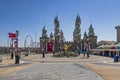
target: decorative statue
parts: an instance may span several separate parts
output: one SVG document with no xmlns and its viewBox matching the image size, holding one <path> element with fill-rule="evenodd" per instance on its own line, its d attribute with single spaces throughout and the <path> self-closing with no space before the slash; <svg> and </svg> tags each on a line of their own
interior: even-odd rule
<svg viewBox="0 0 120 80">
<path fill-rule="evenodd" d="M 65 54 L 68 54 L 68 51 L 71 45 L 64 44 L 63 50 Z"/>
</svg>

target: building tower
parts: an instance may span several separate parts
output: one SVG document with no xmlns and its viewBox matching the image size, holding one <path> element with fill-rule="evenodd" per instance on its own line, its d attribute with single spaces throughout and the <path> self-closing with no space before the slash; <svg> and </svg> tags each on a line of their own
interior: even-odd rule
<svg viewBox="0 0 120 80">
<path fill-rule="evenodd" d="M 85 31 L 83 39 L 86 40 L 88 37 L 86 31 Z"/>
<path fill-rule="evenodd" d="M 63 47 L 64 45 L 65 40 L 64 35 L 62 29 L 60 32 L 60 47 Z"/>
<path fill-rule="evenodd" d="M 119 43 L 120 41 L 120 25 L 119 25 L 115 27 L 117 34 L 117 43 Z"/>
<path fill-rule="evenodd" d="M 47 30 L 45 29 L 45 25 L 42 30 L 42 38 L 46 39 L 47 37 L 48 39 Z"/>
<path fill-rule="evenodd" d="M 50 35 L 50 39 L 53 39 L 53 35 L 51 31 Z"/>
<path fill-rule="evenodd" d="M 45 53 L 46 51 L 47 53 L 47 43 L 49 38 L 48 37 L 46 28 L 45 30 L 45 25 L 42 30 L 42 36 L 40 38 L 40 51 L 41 53 L 43 49 Z"/>
<path fill-rule="evenodd" d="M 58 17 L 58 15 L 57 15 L 54 20 L 54 27 L 55 25 L 54 34 L 54 40 L 55 38 L 54 45 L 54 49 L 55 51 L 59 51 L 60 45 L 60 31 L 59 26 L 60 28 Z"/>
<path fill-rule="evenodd" d="M 97 37 L 94 32 L 94 27 L 93 29 L 92 23 L 89 28 L 88 39 L 90 43 L 90 48 L 92 49 L 96 48 L 97 44 Z"/>
<path fill-rule="evenodd" d="M 79 46 L 79 45 L 81 38 L 81 28 L 80 30 L 81 21 L 80 17 L 77 13 L 77 16 L 75 22 L 75 28 L 73 34 L 73 40 L 75 48 L 78 46 Z"/>
</svg>

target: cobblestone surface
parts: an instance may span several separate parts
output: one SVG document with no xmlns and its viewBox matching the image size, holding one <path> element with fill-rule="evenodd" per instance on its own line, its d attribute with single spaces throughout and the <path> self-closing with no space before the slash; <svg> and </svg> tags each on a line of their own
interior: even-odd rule
<svg viewBox="0 0 120 80">
<path fill-rule="evenodd" d="M 8 75 L 0 75 L 0 80 L 104 80 L 101 77 L 86 67 L 84 66 L 83 62 L 70 62 L 68 63 L 39 63 L 36 65 L 32 67 L 26 68 L 20 71 L 15 72 Z"/>
</svg>

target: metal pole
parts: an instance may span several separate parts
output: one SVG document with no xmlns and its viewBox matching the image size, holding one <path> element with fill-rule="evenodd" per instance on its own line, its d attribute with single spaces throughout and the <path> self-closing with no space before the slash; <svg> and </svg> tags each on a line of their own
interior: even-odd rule
<svg viewBox="0 0 120 80">
<path fill-rule="evenodd" d="M 8 45 L 7 52 L 8 52 L 7 55 L 7 59 L 8 59 L 10 52 L 9 41 L 9 35 L 7 35 L 7 47 Z"/>
<path fill-rule="evenodd" d="M 45 46 L 45 41 L 43 39 L 43 58 L 45 58 L 45 48 L 46 44 Z"/>
<path fill-rule="evenodd" d="M 11 53 L 11 58 L 12 60 L 14 56 L 13 55 L 13 38 L 11 38 L 12 43 L 11 48 L 12 48 Z"/>
<path fill-rule="evenodd" d="M 15 60 L 15 64 L 19 64 L 20 55 L 18 51 L 18 38 L 19 32 L 20 31 L 16 30 L 16 49 Z"/>
<path fill-rule="evenodd" d="M 36 40 L 36 31 L 35 33 L 35 42 L 38 42 Z M 36 47 L 36 43 L 35 44 L 35 49 Z"/>
</svg>

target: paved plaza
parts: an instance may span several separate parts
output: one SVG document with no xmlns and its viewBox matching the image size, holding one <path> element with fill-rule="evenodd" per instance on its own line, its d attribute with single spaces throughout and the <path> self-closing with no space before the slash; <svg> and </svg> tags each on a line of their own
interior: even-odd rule
<svg viewBox="0 0 120 80">
<path fill-rule="evenodd" d="M 58 58 L 52 57 L 52 54 L 47 54 L 44 58 L 40 57 L 43 55 L 39 54 L 33 54 L 26 57 L 23 55 L 22 54 L 20 64 L 14 64 L 14 60 L 10 60 L 4 59 L 4 62 L 0 64 L 0 80 L 112 80 L 112 78 L 110 79 L 105 79 L 107 78 L 103 76 L 105 75 L 101 75 L 100 71 L 96 71 L 99 70 L 103 71 L 99 68 L 102 66 L 109 66 L 106 69 L 109 67 L 119 67 L 120 65 L 116 63 L 113 63 L 113 59 L 111 58 L 104 57 L 98 56 L 90 55 L 90 58 L 84 58 L 83 55 L 77 56 L 79 57 L 62 58 Z M 119 80 L 117 76 L 115 80 Z M 108 75 L 107 77 L 109 77 Z"/>
<path fill-rule="evenodd" d="M 40 63 L 32 67 L 26 68 L 22 70 L 15 72 L 16 73 L 11 73 L 7 75 L 2 75 L 0 76 L 0 80 L 95 80 L 93 79 L 98 80 L 104 80 L 101 77 L 89 69 L 84 66 L 83 63 Z"/>
</svg>

